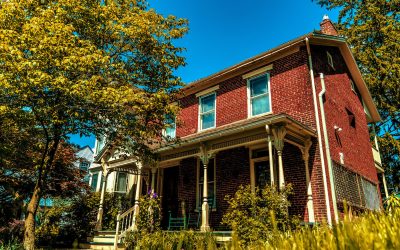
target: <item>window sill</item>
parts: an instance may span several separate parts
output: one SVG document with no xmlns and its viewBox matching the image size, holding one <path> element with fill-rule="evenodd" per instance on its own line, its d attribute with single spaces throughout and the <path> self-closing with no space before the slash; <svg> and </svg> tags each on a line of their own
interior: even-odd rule
<svg viewBox="0 0 400 250">
<path fill-rule="evenodd" d="M 206 129 L 198 130 L 197 133 L 201 133 L 208 130 L 214 129 L 217 127 L 215 126 L 213 127 L 211 127 Z"/>
<path fill-rule="evenodd" d="M 273 114 L 273 112 L 271 111 L 266 112 L 261 114 L 255 115 L 250 115 L 246 118 L 249 119 L 256 118 L 257 117 L 261 117 L 261 116 Z"/>
</svg>

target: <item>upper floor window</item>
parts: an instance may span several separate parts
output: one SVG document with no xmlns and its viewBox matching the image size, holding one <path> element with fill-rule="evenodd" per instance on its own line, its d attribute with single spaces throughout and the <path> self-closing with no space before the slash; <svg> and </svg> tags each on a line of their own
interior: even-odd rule
<svg viewBox="0 0 400 250">
<path fill-rule="evenodd" d="M 335 69 L 334 66 L 332 55 L 327 51 L 326 54 L 327 52 L 327 60 L 329 65 L 334 69 Z"/>
<path fill-rule="evenodd" d="M 271 111 L 270 99 L 269 82 L 269 74 L 265 74 L 263 75 L 251 78 L 248 80 L 249 98 L 249 102 L 250 112 L 251 116 L 254 116 L 269 112 Z"/>
<path fill-rule="evenodd" d="M 217 94 L 213 93 L 208 95 L 200 97 L 200 103 L 199 122 L 200 130 L 206 130 L 204 129 L 214 128 L 216 125 L 216 95 Z"/>
<path fill-rule="evenodd" d="M 87 172 L 89 168 L 90 163 L 88 162 L 83 161 L 81 162 L 80 162 L 79 166 L 80 170 Z"/>
<path fill-rule="evenodd" d="M 105 141 L 106 143 L 104 136 L 99 136 L 95 139 L 97 139 L 96 150 L 96 154 L 97 154 L 104 148 L 105 144 Z"/>
<path fill-rule="evenodd" d="M 167 137 L 174 138 L 176 137 L 176 124 L 175 117 L 171 115 L 167 115 L 165 121 L 166 127 L 164 131 L 164 135 Z"/>
</svg>

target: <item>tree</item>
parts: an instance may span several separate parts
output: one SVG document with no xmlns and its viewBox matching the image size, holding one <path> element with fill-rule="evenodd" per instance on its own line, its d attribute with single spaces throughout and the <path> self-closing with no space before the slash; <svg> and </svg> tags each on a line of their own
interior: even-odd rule
<svg viewBox="0 0 400 250">
<path fill-rule="evenodd" d="M 29 121 L 25 125 L 40 138 L 40 161 L 32 163 L 31 168 L 36 170 L 36 181 L 28 206 L 25 224 L 24 245 L 25 249 L 34 249 L 34 219 L 38 206 L 38 202 L 51 175 L 56 171 L 53 166 L 61 143 L 67 140 L 69 134 L 96 135 L 104 135 L 116 143 L 130 142 L 131 148 L 139 155 L 148 153 L 151 144 L 158 141 L 163 127 L 165 114 L 173 114 L 177 108 L 171 104 L 176 98 L 178 88 L 181 84 L 180 79 L 174 75 L 174 70 L 184 64 L 184 58 L 180 55 L 183 49 L 173 45 L 173 40 L 183 36 L 187 31 L 186 20 L 178 19 L 173 16 L 164 17 L 148 7 L 145 1 L 126 0 L 110 1 L 81 0 L 35 1 L 19 0 L 1 1 L 0 12 L 0 109 L 7 113 L 11 119 L 20 122 Z M 31 147 L 35 146 L 35 141 L 27 143 Z M 25 119 L 17 119 L 22 113 Z"/>
<path fill-rule="evenodd" d="M 329 9 L 340 8 L 338 24 L 339 33 L 345 37 L 350 46 L 367 85 L 377 106 L 382 119 L 377 125 L 377 133 L 386 174 L 387 174 L 390 188 L 393 190 L 400 188 L 400 70 L 400 0 L 354 0 L 350 1 L 340 0 L 314 0 L 319 4 Z"/>
</svg>

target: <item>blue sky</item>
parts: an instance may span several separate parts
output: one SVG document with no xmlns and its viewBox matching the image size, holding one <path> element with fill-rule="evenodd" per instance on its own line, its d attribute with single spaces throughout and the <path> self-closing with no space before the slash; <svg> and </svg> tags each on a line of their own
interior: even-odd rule
<svg viewBox="0 0 400 250">
<path fill-rule="evenodd" d="M 245 1 L 225 0 L 149 0 L 150 7 L 165 16 L 170 15 L 189 19 L 189 33 L 183 38 L 176 41 L 176 45 L 186 48 L 185 56 L 187 65 L 176 72 L 186 84 L 200 78 L 205 77 L 277 46 L 292 39 L 315 30 L 319 30 L 319 25 L 324 14 L 328 14 L 331 20 L 337 22 L 338 10 L 328 11 L 310 0 L 249 0 Z M 71 141 L 82 146 L 88 145 L 94 148 L 94 138 L 81 138 L 77 135 L 71 137 Z"/>
</svg>

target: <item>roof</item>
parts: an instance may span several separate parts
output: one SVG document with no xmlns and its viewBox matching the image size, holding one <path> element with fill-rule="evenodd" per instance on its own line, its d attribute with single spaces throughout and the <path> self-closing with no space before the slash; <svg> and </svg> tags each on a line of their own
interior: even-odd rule
<svg viewBox="0 0 400 250">
<path fill-rule="evenodd" d="M 282 123 L 286 124 L 288 129 L 296 130 L 298 134 L 302 134 L 305 136 L 316 136 L 315 130 L 304 124 L 296 120 L 290 116 L 284 113 L 278 114 L 269 114 L 258 116 L 253 118 L 247 119 L 242 120 L 219 127 L 211 129 L 206 130 L 198 133 L 189 135 L 181 138 L 178 143 L 165 145 L 155 151 L 159 153 L 171 149 L 188 145 L 218 138 L 224 136 L 240 133 L 256 128 L 263 127 L 267 125 Z"/>
<path fill-rule="evenodd" d="M 369 91 L 363 79 L 360 71 L 349 47 L 344 38 L 336 36 L 322 34 L 321 32 L 315 31 L 304 35 L 289 41 L 281 45 L 244 61 L 213 74 L 190 83 L 181 89 L 185 96 L 190 95 L 218 84 L 223 81 L 238 75 L 241 75 L 247 72 L 262 66 L 286 55 L 300 45 L 305 45 L 306 38 L 310 40 L 310 44 L 315 45 L 335 46 L 339 48 L 347 66 L 371 116 L 368 122 L 377 122 L 381 120 L 380 116 Z"/>
<path fill-rule="evenodd" d="M 80 159 L 84 159 L 91 163 L 93 160 L 94 153 L 90 147 L 88 146 L 84 146 L 75 153 L 75 156 Z"/>
</svg>

